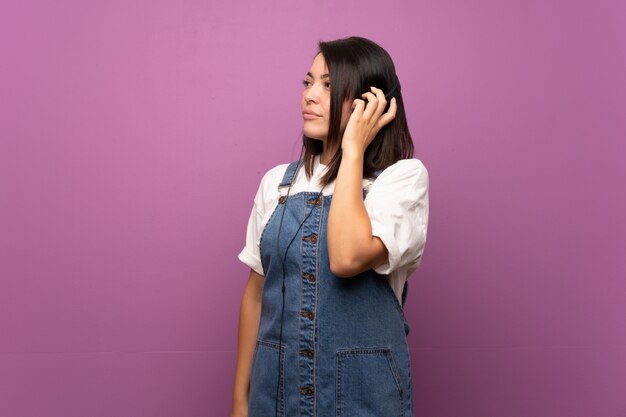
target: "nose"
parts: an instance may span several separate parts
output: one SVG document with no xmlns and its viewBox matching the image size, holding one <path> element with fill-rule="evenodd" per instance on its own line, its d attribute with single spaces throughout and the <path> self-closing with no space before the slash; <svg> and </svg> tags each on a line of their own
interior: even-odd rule
<svg viewBox="0 0 626 417">
<path fill-rule="evenodd" d="M 303 93 L 305 101 L 308 103 L 319 103 L 320 91 L 321 86 L 318 86 L 320 85 L 316 83 L 312 84 L 309 88 L 305 89 Z"/>
</svg>

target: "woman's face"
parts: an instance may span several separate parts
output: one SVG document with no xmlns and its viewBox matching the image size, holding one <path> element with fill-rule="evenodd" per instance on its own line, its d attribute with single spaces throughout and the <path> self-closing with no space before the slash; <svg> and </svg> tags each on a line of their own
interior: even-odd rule
<svg viewBox="0 0 626 417">
<path fill-rule="evenodd" d="M 325 60 L 322 54 L 318 53 L 314 60 L 304 81 L 304 88 L 301 102 L 303 117 L 303 132 L 305 136 L 315 139 L 324 140 L 327 138 L 329 128 L 330 112 L 330 104 L 331 80 Z M 340 130 L 343 134 L 351 112 L 351 101 L 345 101 L 343 106 Z"/>
</svg>

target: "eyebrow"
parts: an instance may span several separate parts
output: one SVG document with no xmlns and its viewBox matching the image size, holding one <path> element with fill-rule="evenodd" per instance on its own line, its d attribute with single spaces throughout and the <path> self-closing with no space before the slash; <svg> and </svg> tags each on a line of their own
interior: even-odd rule
<svg viewBox="0 0 626 417">
<path fill-rule="evenodd" d="M 319 78 L 329 78 L 329 74 L 327 73 L 325 74 L 324 74 Z M 311 72 L 307 72 L 307 76 L 312 77 L 310 78 L 315 78 Z"/>
</svg>

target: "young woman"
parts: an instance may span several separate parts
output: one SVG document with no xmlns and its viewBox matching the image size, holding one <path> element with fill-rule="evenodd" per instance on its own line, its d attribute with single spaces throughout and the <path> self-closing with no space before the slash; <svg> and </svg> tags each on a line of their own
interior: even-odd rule
<svg viewBox="0 0 626 417">
<path fill-rule="evenodd" d="M 426 237 L 428 217 L 428 172 L 420 160 L 412 158 L 413 144 L 407 125 L 399 83 L 392 60 L 386 51 L 373 42 L 363 38 L 353 37 L 319 44 L 319 51 L 306 75 L 301 103 L 303 116 L 303 155 L 299 161 L 274 167 L 265 174 L 258 190 L 248 225 L 246 244 L 238 258 L 252 269 L 241 302 L 237 367 L 231 416 L 267 417 L 272 416 L 341 416 L 376 417 L 413 415 L 410 361 L 406 337 L 410 328 L 403 314 L 407 278 L 420 264 Z"/>
</svg>

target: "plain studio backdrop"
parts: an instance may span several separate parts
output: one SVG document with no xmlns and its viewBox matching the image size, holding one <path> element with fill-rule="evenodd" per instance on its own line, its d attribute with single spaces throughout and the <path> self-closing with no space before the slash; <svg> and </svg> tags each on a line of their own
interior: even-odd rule
<svg viewBox="0 0 626 417">
<path fill-rule="evenodd" d="M 332 1 L 58 1 L 9 0 L 0 2 L 0 417 L 192 417 L 228 415 L 235 369 L 239 302 L 249 271 L 236 257 L 244 244 L 246 224 L 260 178 L 267 169 L 298 157 L 301 138 L 300 84 L 315 54 L 317 41 L 356 35 L 371 38 L 389 51 L 396 64 L 416 152 L 430 173 L 430 222 L 422 266 L 411 278 L 407 307 L 416 417 L 626 417 L 626 191 L 626 124 L 626 7 L 623 1 L 538 0 Z"/>
</svg>

